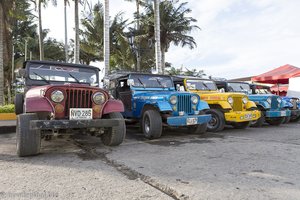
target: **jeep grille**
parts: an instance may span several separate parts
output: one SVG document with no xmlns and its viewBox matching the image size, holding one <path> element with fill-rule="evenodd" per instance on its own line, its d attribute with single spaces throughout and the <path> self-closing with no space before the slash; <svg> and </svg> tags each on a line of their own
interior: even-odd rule
<svg viewBox="0 0 300 200">
<path fill-rule="evenodd" d="M 65 115 L 68 116 L 69 116 L 69 109 L 72 108 L 92 108 L 92 99 L 91 101 L 92 92 L 91 90 L 83 89 L 68 89 L 66 90 L 67 96 L 66 100 Z"/>
<path fill-rule="evenodd" d="M 280 106 L 277 100 L 278 96 L 272 96 L 271 103 L 271 107 L 272 109 L 276 109 L 280 108 Z"/>
<path fill-rule="evenodd" d="M 192 114 L 193 112 L 192 113 L 192 108 L 191 95 L 189 94 L 182 94 L 178 95 L 178 101 L 177 105 L 178 107 L 178 111 L 183 111 L 188 114 Z"/>
<path fill-rule="evenodd" d="M 233 111 L 242 111 L 243 109 L 242 97 L 233 97 Z"/>
</svg>

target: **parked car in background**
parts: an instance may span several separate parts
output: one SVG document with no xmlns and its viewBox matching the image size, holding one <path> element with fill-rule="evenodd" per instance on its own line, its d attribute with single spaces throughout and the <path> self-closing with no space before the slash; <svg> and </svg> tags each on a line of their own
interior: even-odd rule
<svg viewBox="0 0 300 200">
<path fill-rule="evenodd" d="M 234 92 L 243 93 L 247 94 L 250 100 L 254 102 L 257 106 L 257 107 L 261 112 L 261 116 L 258 120 L 253 122 L 251 125 L 255 127 L 259 127 L 263 125 L 264 121 L 271 125 L 279 125 L 283 123 L 285 119 L 285 117 L 287 117 L 291 115 L 291 111 L 285 108 L 284 107 L 284 102 L 283 102 L 281 97 L 277 95 L 269 94 L 252 94 L 252 90 L 250 86 L 250 84 L 242 82 L 224 81 L 217 81 L 216 83 L 218 88 L 221 89 L 225 90 L 225 92 Z"/>
<path fill-rule="evenodd" d="M 68 135 L 82 132 L 100 136 L 105 145 L 112 146 L 121 144 L 126 134 L 125 122 L 120 112 L 125 111 L 122 102 L 111 98 L 107 92 L 99 88 L 99 69 L 95 67 L 84 65 L 54 62 L 44 61 L 28 61 L 24 63 L 24 68 L 19 70 L 19 75 L 24 81 L 24 93 L 17 94 L 15 100 L 15 111 L 17 115 L 17 124 L 16 128 L 17 140 L 17 154 L 20 156 L 26 156 L 35 155 L 39 153 L 42 138 L 49 139 L 54 135 Z"/>
<path fill-rule="evenodd" d="M 137 123 L 141 125 L 145 137 L 151 139 L 161 137 L 163 126 L 178 127 L 187 127 L 189 132 L 199 134 L 206 132 L 207 122 L 211 120 L 211 116 L 203 113 L 203 111 L 209 109 L 208 104 L 200 99 L 199 95 L 186 92 L 180 92 L 176 91 L 171 76 L 163 75 L 140 73 L 124 73 L 122 74 L 114 74 L 109 77 L 110 81 L 109 87 L 110 91 L 114 98 L 119 99 L 124 103 L 125 109 L 123 115 L 127 122 L 132 124 Z"/>
<path fill-rule="evenodd" d="M 288 109 L 291 111 L 291 115 L 290 116 L 286 116 L 285 119 L 284 123 L 288 123 L 289 121 L 294 122 L 296 122 L 300 120 L 300 103 L 299 98 L 296 97 L 284 96 L 282 99 L 284 103 L 284 108 Z M 272 94 L 269 86 L 255 84 L 251 84 L 250 86 L 252 90 L 252 94 Z"/>
<path fill-rule="evenodd" d="M 173 78 L 175 86 L 178 90 L 189 91 L 196 94 L 200 95 L 202 100 L 206 101 L 209 105 L 210 109 L 205 111 L 207 114 L 211 114 L 212 118 L 208 124 L 208 131 L 215 132 L 223 130 L 226 124 L 231 125 L 236 128 L 242 129 L 248 127 L 251 121 L 254 121 L 260 118 L 260 112 L 257 108 L 254 102 L 250 101 L 246 95 L 242 93 L 223 93 L 219 92 L 217 87 L 214 81 L 209 79 L 203 79 L 192 77 L 175 77 Z"/>
</svg>

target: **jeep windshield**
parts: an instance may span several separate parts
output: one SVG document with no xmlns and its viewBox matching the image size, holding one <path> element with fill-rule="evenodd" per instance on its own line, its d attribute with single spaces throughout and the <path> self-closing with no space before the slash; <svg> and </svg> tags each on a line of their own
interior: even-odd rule
<svg viewBox="0 0 300 200">
<path fill-rule="evenodd" d="M 266 86 L 257 85 L 253 86 L 255 87 L 255 91 L 253 91 L 255 95 L 256 94 L 272 94 L 270 88 Z"/>
<path fill-rule="evenodd" d="M 238 83 L 232 82 L 228 82 L 228 91 L 231 92 L 239 92 L 247 94 L 251 94 L 252 92 L 252 91 L 249 84 L 245 83 Z"/>
<path fill-rule="evenodd" d="M 195 80 L 191 79 L 186 81 L 187 87 L 188 89 L 193 90 L 200 90 L 215 91 L 217 90 L 217 86 L 216 85 L 213 81 L 207 80 Z"/>
<path fill-rule="evenodd" d="M 136 75 L 134 74 L 129 78 L 133 79 L 133 84 L 131 85 L 135 87 L 154 88 L 174 88 L 174 86 L 171 77 L 165 76 L 146 75 L 140 75 L 142 74 Z"/>
<path fill-rule="evenodd" d="M 86 68 L 83 67 L 69 66 L 50 64 L 36 64 L 34 63 L 29 66 L 29 77 L 31 80 L 42 81 L 49 84 L 52 83 L 71 83 L 88 84 L 92 86 L 98 86 L 98 71 L 91 68 L 86 67 Z"/>
</svg>

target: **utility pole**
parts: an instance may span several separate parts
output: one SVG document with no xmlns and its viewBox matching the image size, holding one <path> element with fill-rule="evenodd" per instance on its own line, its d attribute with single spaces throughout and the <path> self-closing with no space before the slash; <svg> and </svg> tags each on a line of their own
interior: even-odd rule
<svg viewBox="0 0 300 200">
<path fill-rule="evenodd" d="M 161 50 L 160 33 L 160 15 L 159 10 L 160 0 L 154 0 L 154 18 L 155 18 L 154 22 L 155 40 L 155 45 L 156 63 L 156 71 L 160 74 L 162 73 L 161 56 Z"/>
</svg>

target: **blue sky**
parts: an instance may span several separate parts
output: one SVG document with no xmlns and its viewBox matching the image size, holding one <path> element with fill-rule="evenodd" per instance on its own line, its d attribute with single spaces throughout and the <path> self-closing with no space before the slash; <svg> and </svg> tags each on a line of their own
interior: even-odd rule
<svg viewBox="0 0 300 200">
<path fill-rule="evenodd" d="M 197 19 L 197 24 L 201 29 L 191 33 L 197 43 L 197 48 L 192 50 L 178 46 L 171 46 L 166 55 L 166 60 L 172 63 L 174 67 L 182 67 L 195 68 L 204 70 L 206 74 L 218 77 L 233 78 L 249 76 L 260 74 L 279 66 L 286 64 L 291 64 L 300 67 L 300 0 L 185 0 L 188 2 L 187 6 L 192 9 L 191 16 Z M 50 29 L 49 36 L 62 41 L 64 36 L 63 25 L 63 5 L 61 1 L 57 8 L 50 7 L 43 12 L 43 28 Z M 110 13 L 112 17 L 121 10 L 125 12 L 124 18 L 130 18 L 135 10 L 135 4 L 121 0 L 110 0 Z M 74 31 L 73 4 L 69 9 L 69 38 L 74 38 Z"/>
</svg>

